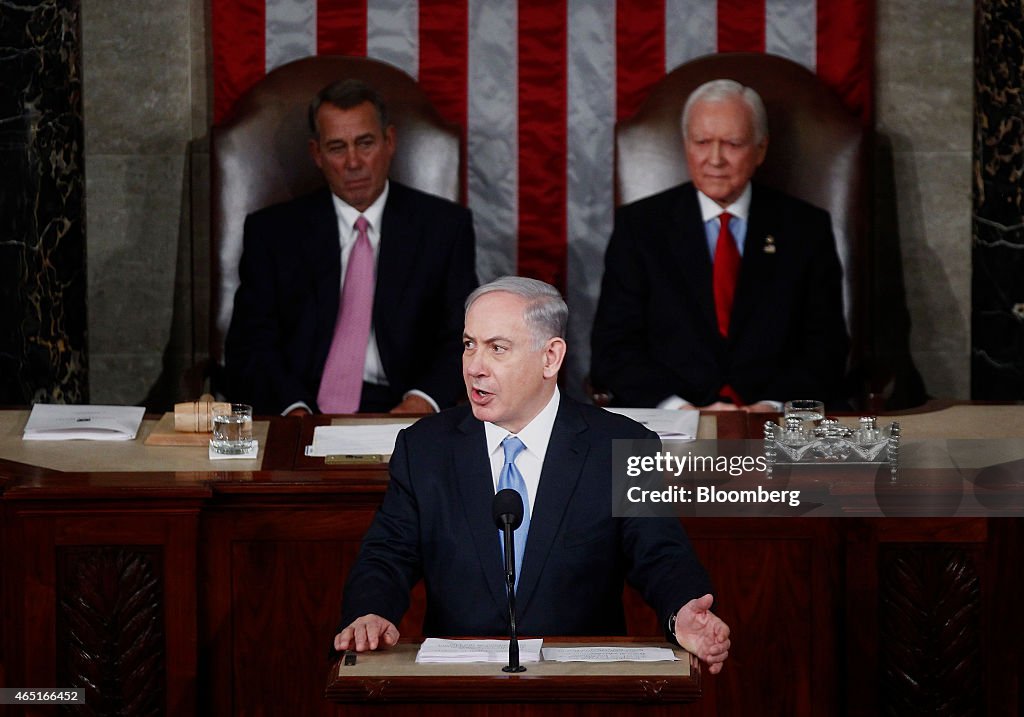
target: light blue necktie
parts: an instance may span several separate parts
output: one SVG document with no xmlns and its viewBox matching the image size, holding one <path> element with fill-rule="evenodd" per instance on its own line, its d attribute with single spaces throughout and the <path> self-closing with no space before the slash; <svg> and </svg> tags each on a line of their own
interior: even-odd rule
<svg viewBox="0 0 1024 717">
<path fill-rule="evenodd" d="M 527 490 L 524 478 L 515 464 L 515 459 L 525 447 L 519 437 L 509 436 L 501 442 L 505 456 L 505 461 L 500 474 L 498 484 L 498 490 L 512 489 L 519 493 L 523 501 L 523 520 L 520 526 L 514 533 L 515 577 L 517 586 L 522 565 L 530 522 L 530 507 Z M 504 544 L 503 532 L 499 531 L 502 547 Z"/>
</svg>

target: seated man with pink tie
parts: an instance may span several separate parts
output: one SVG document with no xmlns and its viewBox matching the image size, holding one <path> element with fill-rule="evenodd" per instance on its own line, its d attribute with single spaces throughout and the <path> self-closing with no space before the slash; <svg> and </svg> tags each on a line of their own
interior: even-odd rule
<svg viewBox="0 0 1024 717">
<path fill-rule="evenodd" d="M 461 392 L 460 371 L 462 303 L 478 283 L 475 272 L 475 241 L 471 214 L 467 208 L 387 179 L 396 144 L 395 131 L 379 94 L 360 80 L 346 80 L 324 87 L 309 105 L 310 152 L 328 185 L 308 195 L 255 212 L 246 218 L 238 289 L 225 350 L 228 393 L 233 400 L 251 403 L 257 413 L 431 412 L 452 405 Z"/>
<path fill-rule="evenodd" d="M 715 80 L 698 87 L 687 100 L 682 115 L 682 136 L 691 181 L 619 208 L 606 255 L 601 293 L 592 333 L 592 384 L 611 392 L 615 405 L 639 407 L 780 410 L 782 402 L 794 398 L 841 399 L 848 346 L 841 290 L 842 273 L 828 212 L 750 180 L 767 153 L 768 133 L 764 105 L 755 91 L 732 80 Z"/>
</svg>

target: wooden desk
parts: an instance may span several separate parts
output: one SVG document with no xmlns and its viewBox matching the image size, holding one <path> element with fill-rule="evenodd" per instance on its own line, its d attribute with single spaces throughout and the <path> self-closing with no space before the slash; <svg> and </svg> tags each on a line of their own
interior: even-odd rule
<svg viewBox="0 0 1024 717">
<path fill-rule="evenodd" d="M 642 706 L 644 715 L 678 714 L 679 707 L 700 697 L 701 673 L 697 660 L 684 651 L 676 648 L 677 661 L 650 663 L 572 663 L 544 662 L 528 664 L 526 673 L 505 674 L 498 663 L 472 664 L 415 664 L 419 643 L 403 642 L 389 650 L 359 655 L 356 666 L 334 665 L 329 672 L 325 694 L 329 700 L 343 706 L 339 715 L 401 715 L 419 713 L 422 703 L 431 703 L 436 710 L 472 709 L 475 714 L 501 715 L 522 713 L 522 703 L 553 705 L 556 710 L 570 709 L 578 715 L 628 715 L 633 713 L 632 705 Z M 613 637 L 609 638 L 546 638 L 543 646 L 573 647 L 589 645 L 666 646 L 662 639 Z M 651 707 L 664 707 L 663 711 L 652 711 Z"/>
<path fill-rule="evenodd" d="M 136 445 L 90 444 L 111 457 L 133 455 L 103 470 L 47 468 L 3 456 L 4 440 L 19 443 L 25 413 L 0 413 L 0 585 L 3 612 L 0 624 L 0 685 L 21 687 L 99 685 L 90 703 L 101 713 L 123 709 L 171 715 L 330 715 L 335 709 L 322 695 L 328 647 L 336 626 L 344 580 L 388 481 L 381 467 L 325 468 L 303 462 L 302 449 L 319 419 L 271 419 L 261 464 L 243 465 L 174 453 L 174 471 L 147 462 L 155 454 Z M 798 715 L 899 713 L 909 704 L 926 713 L 973 703 L 981 714 L 1018 714 L 1021 673 L 1021 530 L 1018 519 L 863 519 L 717 518 L 686 520 L 686 528 L 717 589 L 720 613 L 733 629 L 734 649 L 723 673 L 704 678 L 702 700 L 685 708 L 687 715 Z M 635 593 L 626 591 L 629 634 L 660 634 L 660 625 Z M 718 414 L 715 431 L 722 438 L 756 435 L 741 414 Z M 420 590 L 400 628 L 404 638 L 417 639 L 424 606 Z"/>
</svg>

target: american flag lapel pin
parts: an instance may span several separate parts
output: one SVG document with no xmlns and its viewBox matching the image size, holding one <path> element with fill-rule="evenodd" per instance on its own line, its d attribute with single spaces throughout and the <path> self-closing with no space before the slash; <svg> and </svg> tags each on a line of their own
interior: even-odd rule
<svg viewBox="0 0 1024 717">
<path fill-rule="evenodd" d="M 775 238 L 771 235 L 767 235 L 764 240 L 764 244 L 763 249 L 764 253 L 769 254 L 774 254 L 776 251 Z"/>
</svg>

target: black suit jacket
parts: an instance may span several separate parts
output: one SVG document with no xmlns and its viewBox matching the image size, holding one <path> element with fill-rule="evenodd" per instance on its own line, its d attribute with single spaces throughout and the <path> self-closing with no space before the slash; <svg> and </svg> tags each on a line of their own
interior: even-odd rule
<svg viewBox="0 0 1024 717">
<path fill-rule="evenodd" d="M 618 405 L 650 407 L 675 394 L 698 406 L 716 401 L 722 387 L 728 383 L 746 403 L 797 398 L 833 399 L 841 396 L 848 346 L 842 303 L 841 272 L 828 213 L 780 192 L 754 183 L 744 250 L 727 340 L 718 333 L 713 294 L 712 267 L 696 192 L 691 182 L 617 209 L 613 234 L 606 252 L 605 272 L 593 329 L 591 375 L 594 385 L 610 389 Z"/>
<path fill-rule="evenodd" d="M 624 578 L 637 587 L 664 622 L 687 601 L 711 591 L 707 575 L 697 560 L 677 518 L 612 518 L 612 438 L 656 439 L 655 435 L 628 419 L 562 396 L 542 470 L 517 590 L 517 625 L 523 635 L 625 634 L 625 622 L 621 598 Z M 425 583 L 427 599 L 424 635 L 504 635 L 509 629 L 501 541 L 491 513 L 494 490 L 483 424 L 464 406 L 422 419 L 401 433 L 390 466 L 390 484 L 345 587 L 341 627 L 366 614 L 379 614 L 397 625 L 408 607 L 409 591 L 421 577 Z"/>
<path fill-rule="evenodd" d="M 303 401 L 316 412 L 316 397 L 336 323 L 341 287 L 340 248 L 337 221 L 329 190 L 325 189 L 259 211 L 246 218 L 243 253 L 239 267 L 240 281 L 225 350 L 229 392 L 233 399 L 253 404 L 256 413 L 279 413 L 294 402 Z M 476 287 L 474 234 L 471 213 L 461 206 L 391 181 L 382 217 L 372 321 L 383 367 L 396 405 L 410 388 L 423 390 L 443 407 L 451 405 L 464 391 L 461 375 L 461 337 L 465 297 Z"/>
</svg>

